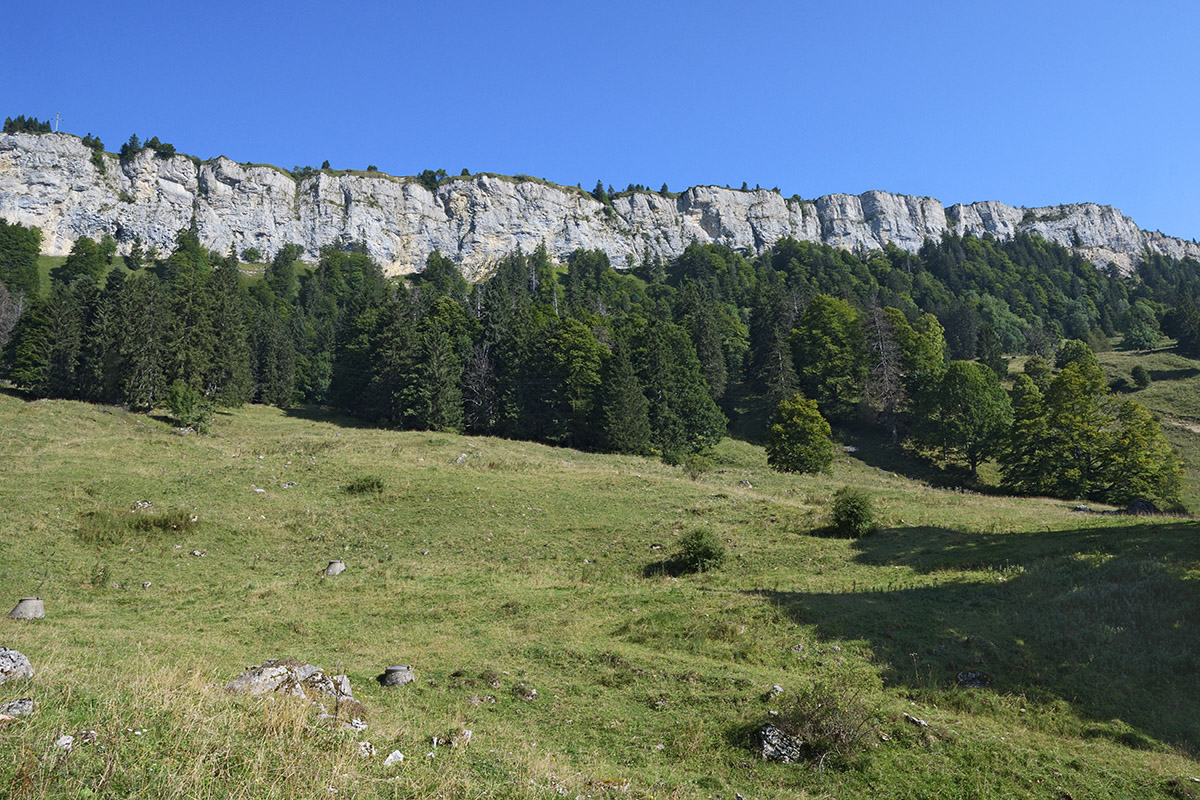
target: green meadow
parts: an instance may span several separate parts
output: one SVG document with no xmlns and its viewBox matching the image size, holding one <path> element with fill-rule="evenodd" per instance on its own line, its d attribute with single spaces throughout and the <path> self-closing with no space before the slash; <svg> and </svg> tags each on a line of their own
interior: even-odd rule
<svg viewBox="0 0 1200 800">
<path fill-rule="evenodd" d="M 1082 514 L 1065 501 L 1011 498 L 938 488 L 899 473 L 872 448 L 839 455 L 831 475 L 793 476 L 770 472 L 760 447 L 726 439 L 698 479 L 654 460 L 586 453 L 498 439 L 372 429 L 317 412 L 250 406 L 219 414 L 211 436 L 179 435 L 167 419 L 67 401 L 31 401 L 11 391 L 0 396 L 0 600 L 44 597 L 46 620 L 0 620 L 0 643 L 30 657 L 35 678 L 0 684 L 0 703 L 31 696 L 38 710 L 0 729 L 0 791 L 11 798 L 572 797 L 705 798 L 846 797 L 1194 797 L 1200 775 L 1199 639 L 1200 522 L 1187 518 Z M 302 702 L 231 695 L 222 688 L 248 666 L 288 656 L 348 675 L 370 726 L 360 733 L 327 724 Z M 855 728 L 853 751 L 795 764 L 764 762 L 750 740 L 759 725 L 818 713 Z M 861 487 L 873 497 L 881 530 L 856 541 L 823 536 L 833 493 L 845 484 Z M 691 574 L 670 568 L 682 537 L 700 528 L 722 539 L 727 558 L 716 570 Z M 374 678 L 392 664 L 413 664 L 415 682 L 383 690 Z M 66 753 L 53 741 L 93 730 L 97 738 Z M 346 561 L 346 572 L 330 579 L 320 571 L 334 557 Z M 983 689 L 958 685 L 965 672 L 985 676 Z M 469 746 L 444 744 L 464 728 L 473 733 Z M 386 767 L 383 756 L 397 749 L 406 760 Z M 378 755 L 360 758 L 361 741 L 371 741 Z"/>
</svg>

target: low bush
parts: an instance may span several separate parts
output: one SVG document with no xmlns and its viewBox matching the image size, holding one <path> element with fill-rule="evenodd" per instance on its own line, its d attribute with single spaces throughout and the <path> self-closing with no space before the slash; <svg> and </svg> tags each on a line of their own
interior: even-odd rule
<svg viewBox="0 0 1200 800">
<path fill-rule="evenodd" d="M 723 563 L 725 556 L 725 548 L 719 537 L 711 530 L 700 528 L 691 531 L 682 538 L 679 559 L 685 569 L 691 572 L 704 572 L 718 567 Z"/>
<path fill-rule="evenodd" d="M 832 530 L 837 535 L 850 538 L 856 538 L 872 532 L 876 527 L 873 505 L 870 496 L 863 490 L 851 487 L 843 487 L 835 494 L 832 512 Z"/>
<path fill-rule="evenodd" d="M 878 721 L 877 714 L 865 704 L 856 688 L 849 685 L 818 682 L 801 689 L 784 702 L 778 717 L 771 721 L 799 742 L 805 754 L 820 765 L 844 767 L 851 766 L 865 752 L 869 736 L 876 728 Z"/>
<path fill-rule="evenodd" d="M 384 483 L 378 476 L 361 476 L 351 481 L 345 485 L 344 489 L 347 493 L 359 495 L 366 494 L 381 494 L 384 489 Z"/>
</svg>

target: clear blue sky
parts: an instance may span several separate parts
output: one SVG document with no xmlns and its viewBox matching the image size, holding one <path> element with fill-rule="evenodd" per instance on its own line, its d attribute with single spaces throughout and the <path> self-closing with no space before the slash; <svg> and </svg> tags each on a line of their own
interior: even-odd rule
<svg viewBox="0 0 1200 800">
<path fill-rule="evenodd" d="M 322 163 L 411 175 L 425 168 L 531 174 L 564 184 L 650 185 L 759 184 L 806 197 L 874 189 L 933 196 L 947 204 L 989 199 L 1027 206 L 1086 201 L 1115 205 L 1145 228 L 1200 239 L 1200 46 L 1200 4 L 1192 2 L 960 2 L 879 0 L 810 2 L 470 2 L 303 2 L 105 3 L 58 0 L 10 3 L 0 35 L 0 115 L 63 116 L 66 132 L 98 134 L 112 151 L 132 133 L 157 136 L 190 154 L 291 166 Z"/>
</svg>

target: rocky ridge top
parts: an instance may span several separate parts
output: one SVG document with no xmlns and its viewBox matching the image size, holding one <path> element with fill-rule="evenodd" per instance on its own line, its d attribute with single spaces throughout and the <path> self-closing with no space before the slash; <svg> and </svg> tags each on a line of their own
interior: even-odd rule
<svg viewBox="0 0 1200 800">
<path fill-rule="evenodd" d="M 418 271 L 434 249 L 460 262 L 468 278 L 482 277 L 500 259 L 520 247 L 527 253 L 544 243 L 554 259 L 562 259 L 577 248 L 603 249 L 618 268 L 649 256 L 672 260 L 693 240 L 757 252 L 785 236 L 851 249 L 879 249 L 888 243 L 915 253 L 925 240 L 949 231 L 1007 238 L 1025 231 L 1076 250 L 1100 266 L 1112 262 L 1127 272 L 1147 250 L 1177 257 L 1200 257 L 1200 244 L 1141 229 L 1117 209 L 1090 203 L 1023 209 L 992 201 L 946 206 L 936 199 L 872 191 L 859 195 L 833 194 L 810 200 L 788 199 L 770 190 L 743 191 L 700 185 L 675 196 L 642 191 L 614 198 L 608 208 L 583 191 L 528 178 L 485 174 L 449 178 L 432 192 L 414 180 L 373 172 L 324 170 L 298 181 L 285 171 L 272 166 L 239 164 L 223 156 L 201 163 L 181 154 L 166 159 L 147 149 L 125 163 L 105 152 L 103 173 L 92 161 L 92 151 L 70 134 L 0 134 L 0 218 L 42 228 L 44 253 L 64 256 L 78 236 L 114 235 L 125 253 L 136 236 L 165 252 L 195 213 L 202 242 L 218 252 L 255 247 L 269 256 L 287 243 L 301 244 L 310 259 L 325 245 L 343 246 L 361 241 L 390 274 Z"/>
</svg>

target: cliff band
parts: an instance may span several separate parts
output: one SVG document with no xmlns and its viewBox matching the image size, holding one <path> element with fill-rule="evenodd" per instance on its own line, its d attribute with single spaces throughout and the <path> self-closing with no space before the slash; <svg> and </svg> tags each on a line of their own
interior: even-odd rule
<svg viewBox="0 0 1200 800">
<path fill-rule="evenodd" d="M 286 171 L 267 165 L 243 165 L 222 156 L 202 163 L 180 154 L 165 159 L 146 149 L 124 163 L 112 154 L 102 153 L 103 171 L 93 161 L 93 151 L 70 134 L 0 134 L 0 218 L 41 228 L 46 254 L 65 255 L 79 236 L 115 235 L 124 254 L 137 235 L 145 245 L 170 250 L 177 232 L 196 216 L 202 242 L 217 252 L 255 247 L 268 256 L 289 242 L 302 245 L 310 259 L 324 246 L 364 242 L 370 254 L 391 274 L 419 271 L 433 249 L 458 261 L 470 280 L 486 275 L 491 265 L 520 246 L 527 253 L 544 243 L 556 260 L 578 248 L 603 249 L 618 268 L 649 256 L 672 260 L 693 240 L 756 252 L 785 236 L 851 249 L 878 249 L 889 243 L 911 252 L 947 231 L 1008 238 L 1023 230 L 1075 249 L 1101 267 L 1110 262 L 1127 272 L 1147 250 L 1177 257 L 1200 257 L 1197 243 L 1143 230 L 1113 207 L 1087 203 L 1025 209 L 990 201 L 944 207 L 937 199 L 871 191 L 860 195 L 832 194 L 812 200 L 787 199 L 769 190 L 740 191 L 710 186 L 694 187 L 678 195 L 639 192 L 614 198 L 610 209 L 577 188 L 558 186 L 531 178 L 482 175 L 447 178 L 432 192 L 416 181 L 375 172 L 325 170 L 297 181 Z"/>
</svg>

